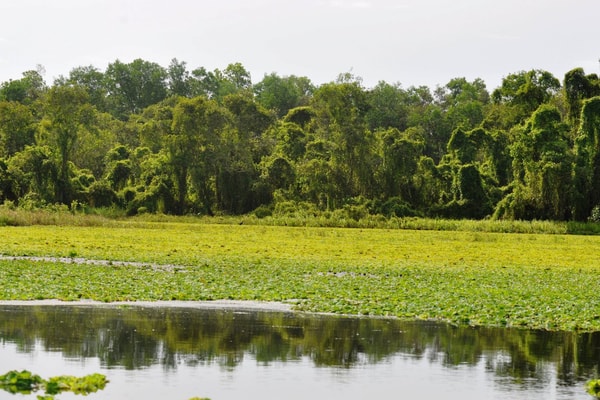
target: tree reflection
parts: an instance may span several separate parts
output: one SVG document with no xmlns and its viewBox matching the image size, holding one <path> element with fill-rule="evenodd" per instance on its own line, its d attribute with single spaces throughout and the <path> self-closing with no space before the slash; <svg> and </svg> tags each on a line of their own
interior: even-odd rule
<svg viewBox="0 0 600 400">
<path fill-rule="evenodd" d="M 391 319 L 342 317 L 288 313 L 252 312 L 174 308 L 158 308 L 98 306 L 5 306 L 0 308 L 0 340 L 15 343 L 20 352 L 31 352 L 36 344 L 41 344 L 45 350 L 62 352 L 65 357 L 74 358 L 98 357 L 104 366 L 134 369 L 159 364 L 168 369 L 176 369 L 178 364 L 194 365 L 215 364 L 228 369 L 234 368 L 246 357 L 250 356 L 260 363 L 284 362 L 308 358 L 317 366 L 353 367 L 363 363 L 376 363 L 399 354 L 451 367 L 483 363 L 489 371 L 517 382 L 525 382 L 532 378 L 541 378 L 549 373 L 556 373 L 559 384 L 572 385 L 585 378 L 598 375 L 600 360 L 600 333 L 548 332 L 527 330 L 460 327 L 430 322 L 403 322 Z"/>
</svg>

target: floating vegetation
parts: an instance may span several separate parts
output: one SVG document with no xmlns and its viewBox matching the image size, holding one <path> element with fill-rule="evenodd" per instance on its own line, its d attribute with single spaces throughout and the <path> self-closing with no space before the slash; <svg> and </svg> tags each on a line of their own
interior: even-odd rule
<svg viewBox="0 0 600 400">
<path fill-rule="evenodd" d="M 43 379 L 39 376 L 27 370 L 20 371 L 12 370 L 3 375 L 0 375 L 0 388 L 12 394 L 29 394 L 39 392 L 44 392 L 43 396 L 37 395 L 38 399 L 50 400 L 55 399 L 55 396 L 63 392 L 71 392 L 75 394 L 87 395 L 104 389 L 107 383 L 106 376 L 98 373 L 88 375 L 83 377 L 67 376 L 67 375 L 52 377 L 47 380 Z"/>
<path fill-rule="evenodd" d="M 244 225 L 222 225 L 170 221 L 148 223 L 141 228 L 138 222 L 109 227 L 43 226 L 0 228 L 0 245 L 6 257 L 0 259 L 0 300 L 60 299 L 70 301 L 84 299 L 104 301 L 207 300 L 230 299 L 286 302 L 303 311 L 386 316 L 408 319 L 435 319 L 462 325 L 519 327 L 555 330 L 600 331 L 600 303 L 596 294 L 600 283 L 600 236 L 495 233 L 487 232 L 321 228 Z"/>
<path fill-rule="evenodd" d="M 586 384 L 588 394 L 589 394 L 597 398 L 600 398 L 600 379 L 595 379 L 587 382 L 587 386 Z"/>
</svg>

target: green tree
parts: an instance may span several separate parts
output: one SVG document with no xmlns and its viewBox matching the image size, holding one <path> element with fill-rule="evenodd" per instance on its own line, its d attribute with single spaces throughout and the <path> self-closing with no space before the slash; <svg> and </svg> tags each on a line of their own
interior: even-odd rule
<svg viewBox="0 0 600 400">
<path fill-rule="evenodd" d="M 385 199 L 392 197 L 398 197 L 404 201 L 411 204 L 419 203 L 416 197 L 416 189 L 413 182 L 413 178 L 417 172 L 419 160 L 423 154 L 424 144 L 421 132 L 416 128 L 412 128 L 404 132 L 400 132 L 397 128 L 392 128 L 385 130 L 381 130 L 374 133 L 380 143 L 381 164 L 376 173 L 378 180 L 378 185 L 381 189 L 381 196 Z"/>
<path fill-rule="evenodd" d="M 201 97 L 190 99 L 180 99 L 173 111 L 173 123 L 172 134 L 168 136 L 166 146 L 169 165 L 173 173 L 177 193 L 176 197 L 177 214 L 191 211 L 192 207 L 188 200 L 190 193 L 190 184 L 203 212 L 212 215 L 216 194 L 215 179 L 223 163 L 224 152 L 222 142 L 231 124 L 231 115 L 212 100 L 207 100 Z"/>
<path fill-rule="evenodd" d="M 89 131 L 95 127 L 97 114 L 94 108 L 88 102 L 88 94 L 84 89 L 78 86 L 55 86 L 48 90 L 44 107 L 44 119 L 42 123 L 42 141 L 54 147 L 59 157 L 59 169 L 56 200 L 65 204 L 70 204 L 72 197 L 70 183 L 70 169 L 69 164 L 77 141 L 84 130 Z"/>
<path fill-rule="evenodd" d="M 118 133 L 123 133 L 123 121 L 115 120 L 110 114 L 104 113 L 98 113 L 93 110 L 86 110 L 89 114 L 86 118 L 92 118 L 88 121 L 84 121 L 86 125 L 79 130 L 77 139 L 73 145 L 71 156 L 71 161 L 80 169 L 90 170 L 95 178 L 100 178 L 104 174 L 105 162 L 105 156 L 108 151 L 119 143 Z"/>
<path fill-rule="evenodd" d="M 296 170 L 299 194 L 306 200 L 311 202 L 316 205 L 320 209 L 326 209 L 330 210 L 334 209 L 341 196 L 340 189 L 336 175 L 336 169 L 332 166 L 332 161 L 321 157 L 310 157 L 298 165 Z M 316 147 L 314 142 L 309 144 L 309 154 L 313 151 L 310 147 Z"/>
<path fill-rule="evenodd" d="M 458 172 L 457 180 L 457 184 L 459 191 L 459 196 L 457 201 L 460 211 L 453 217 L 480 219 L 490 215 L 493 210 L 488 196 L 487 195 L 481 175 L 476 165 L 471 164 L 467 164 L 461 166 Z"/>
<path fill-rule="evenodd" d="M 105 179 L 109 184 L 111 189 L 116 192 L 124 189 L 129 184 L 132 177 L 132 166 L 131 153 L 127 147 L 123 145 L 117 145 L 107 152 L 104 158 L 104 162 L 106 166 L 105 171 Z"/>
<path fill-rule="evenodd" d="M 508 104 L 517 110 L 517 120 L 514 122 L 520 122 L 527 118 L 541 105 L 548 102 L 551 98 L 557 94 L 561 88 L 560 81 L 549 72 L 541 70 L 531 70 L 510 74 L 504 78 L 500 87 L 494 90 L 492 97 L 495 102 Z"/>
<path fill-rule="evenodd" d="M 445 116 L 445 112 L 440 104 L 435 103 L 434 98 L 430 90 L 427 86 L 422 86 L 418 87 L 410 87 L 407 91 L 409 106 L 407 120 L 408 127 L 417 127 L 423 130 L 424 134 L 425 144 L 424 154 L 433 159 L 436 163 L 439 162 L 445 153 L 447 144 L 452 132 L 452 127 L 448 122 Z"/>
<path fill-rule="evenodd" d="M 157 153 L 163 148 L 166 137 L 172 133 L 173 114 L 173 110 L 180 98 L 173 96 L 158 103 L 146 107 L 141 114 L 128 122 L 138 139 L 135 144 L 121 140 L 121 143 L 128 143 L 130 148 L 141 147 L 146 147 L 152 150 L 152 152 Z"/>
<path fill-rule="evenodd" d="M 279 119 L 287 114 L 290 109 L 301 106 L 307 105 L 310 97 L 315 89 L 308 78 L 294 76 L 280 77 L 275 73 L 263 76 L 265 77 L 253 87 L 257 102 L 267 110 L 273 110 Z"/>
<path fill-rule="evenodd" d="M 93 105 L 100 111 L 107 111 L 106 99 L 107 95 L 106 82 L 104 74 L 95 67 L 91 65 L 76 67 L 70 71 L 68 78 L 60 77 L 54 83 L 54 85 L 77 85 L 83 87 L 87 91 L 89 98 L 89 102 Z"/>
<path fill-rule="evenodd" d="M 35 138 L 35 132 L 37 128 L 37 122 L 34 117 L 31 108 L 18 102 L 12 101 L 0 101 L 0 153 L 2 156 L 9 157 L 22 150 L 28 145 L 33 145 Z"/>
<path fill-rule="evenodd" d="M 235 93 L 224 98 L 223 103 L 224 107 L 229 110 L 235 118 L 236 122 L 236 127 L 242 136 L 249 139 L 252 138 L 261 137 L 274 121 L 273 116 L 265 109 L 257 103 L 251 95 L 240 93 Z"/>
<path fill-rule="evenodd" d="M 16 80 L 10 80 L 3 83 L 0 87 L 0 100 L 14 101 L 26 104 L 30 104 L 39 98 L 46 91 L 47 87 L 43 78 L 44 70 L 42 66 L 38 65 L 37 69 L 23 72 L 23 78 Z"/>
<path fill-rule="evenodd" d="M 293 123 L 299 126 L 303 129 L 307 129 L 311 124 L 316 116 L 316 113 L 312 107 L 308 106 L 302 106 L 290 109 L 283 119 L 283 122 Z"/>
<path fill-rule="evenodd" d="M 210 99 L 214 99 L 220 101 L 225 97 L 232 94 L 240 92 L 250 92 L 252 83 L 250 74 L 241 63 L 229 64 L 224 70 L 215 69 L 214 71 L 207 71 L 204 67 L 198 68 L 192 71 L 193 78 L 191 83 L 193 96 L 204 96 Z"/>
<path fill-rule="evenodd" d="M 472 129 L 480 125 L 484 119 L 486 107 L 489 103 L 490 96 L 486 89 L 485 83 L 480 79 L 476 79 L 472 82 L 468 82 L 465 78 L 455 78 L 443 87 L 436 90 L 437 101 L 445 111 L 446 115 L 447 123 L 454 129 L 460 128 L 465 129 Z"/>
<path fill-rule="evenodd" d="M 391 128 L 395 128 L 402 132 L 408 127 L 408 113 L 409 101 L 407 92 L 401 88 L 400 84 L 393 85 L 382 81 L 380 81 L 375 87 L 368 92 L 368 100 L 369 107 L 365 117 L 370 130 L 374 131 L 380 128 L 386 129 Z"/>
<path fill-rule="evenodd" d="M 16 196 L 18 200 L 22 200 L 27 197 L 30 199 L 39 201 L 40 203 L 50 204 L 55 202 L 57 190 L 56 186 L 59 179 L 59 166 L 56 158 L 48 146 L 27 146 L 24 150 L 16 154 L 9 160 L 8 167 L 8 172 L 12 179 L 12 191 Z"/>
<path fill-rule="evenodd" d="M 179 96 L 188 97 L 192 97 L 192 85 L 190 72 L 187 69 L 186 62 L 181 62 L 174 58 L 169 65 L 167 69 L 168 89 L 169 94 Z"/>
<path fill-rule="evenodd" d="M 118 60 L 108 65 L 105 73 L 106 85 L 108 92 L 107 102 L 111 114 L 117 118 L 125 120 L 131 114 L 138 114 L 148 106 L 159 102 L 166 98 L 168 93 L 167 88 L 167 73 L 164 68 L 157 64 L 140 59 L 137 59 L 127 65 Z"/>
<path fill-rule="evenodd" d="M 224 69 L 223 74 L 226 79 L 227 83 L 231 84 L 232 89 L 232 93 L 243 91 L 247 91 L 251 90 L 252 84 L 250 72 L 239 62 L 230 64 Z"/>
<path fill-rule="evenodd" d="M 374 139 L 366 124 L 365 117 L 368 107 L 367 97 L 365 92 L 358 82 L 333 83 L 325 84 L 319 87 L 313 96 L 312 107 L 315 111 L 314 126 L 315 138 L 333 144 L 330 161 L 335 171 L 336 180 L 339 187 L 340 198 L 334 200 L 333 206 L 339 206 L 343 199 L 362 195 L 367 197 L 374 181 L 371 166 L 373 159 Z"/>
<path fill-rule="evenodd" d="M 278 124 L 272 128 L 269 132 L 276 144 L 275 149 L 275 153 L 283 155 L 288 159 L 294 162 L 297 162 L 305 156 L 307 144 L 309 139 L 308 135 L 303 128 L 295 123 L 289 122 L 284 122 Z"/>
<path fill-rule="evenodd" d="M 578 133 L 575 144 L 575 162 L 574 181 L 575 186 L 574 213 L 574 218 L 578 220 L 585 220 L 590 216 L 592 208 L 600 204 L 600 97 L 594 97 L 583 102 Z"/>
<path fill-rule="evenodd" d="M 414 184 L 417 196 L 417 200 L 415 206 L 416 209 L 424 211 L 428 211 L 433 207 L 439 204 L 442 191 L 442 186 L 440 177 L 440 173 L 433 159 L 423 155 L 418 162 L 417 169 L 413 179 Z"/>
<path fill-rule="evenodd" d="M 541 219 L 564 220 L 569 218 L 571 214 L 572 188 L 572 174 L 573 154 L 567 137 L 568 127 L 562 120 L 561 114 L 555 107 L 548 105 L 543 105 L 535 111 L 524 126 L 520 126 L 514 129 L 515 140 L 510 147 L 513 160 L 512 167 L 513 173 L 512 192 L 505 197 L 498 205 L 495 213 L 496 217 L 520 219 Z"/>
<path fill-rule="evenodd" d="M 600 95 L 600 82 L 597 75 L 593 74 L 589 75 L 585 75 L 583 68 L 575 68 L 565 74 L 564 83 L 564 90 L 566 95 L 569 117 L 572 121 L 577 122 L 580 116 L 583 100 Z"/>
</svg>

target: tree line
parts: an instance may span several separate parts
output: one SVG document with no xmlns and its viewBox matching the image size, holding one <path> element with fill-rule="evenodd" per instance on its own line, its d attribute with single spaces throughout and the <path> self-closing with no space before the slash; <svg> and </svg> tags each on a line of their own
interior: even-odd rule
<svg viewBox="0 0 600 400">
<path fill-rule="evenodd" d="M 250 74 L 240 62 L 210 71 L 200 67 L 190 71 L 186 63 L 173 59 L 167 68 L 139 58 L 127 64 L 117 60 L 102 71 L 92 66 L 77 67 L 48 86 L 40 69 L 24 72 L 21 79 L 0 83 L 0 203 L 23 207 L 38 207 L 57 203 L 72 206 L 106 207 L 125 210 L 131 215 L 141 212 L 159 212 L 171 214 L 283 214 L 301 209 L 311 213 L 336 212 L 357 219 L 370 214 L 482 219 L 487 217 L 509 219 L 600 220 L 600 79 L 578 67 L 566 73 L 562 81 L 543 69 L 509 73 L 491 93 L 481 79 L 456 78 L 434 89 L 424 86 L 403 88 L 401 84 L 383 82 L 365 89 L 360 78 L 348 73 L 340 74 L 335 81 L 315 86 L 308 77 L 268 75 L 253 84 Z"/>
</svg>

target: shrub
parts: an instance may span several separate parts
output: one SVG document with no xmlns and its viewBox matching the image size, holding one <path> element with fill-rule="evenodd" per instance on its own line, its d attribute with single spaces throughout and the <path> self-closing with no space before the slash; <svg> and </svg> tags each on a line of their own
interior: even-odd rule
<svg viewBox="0 0 600 400">
<path fill-rule="evenodd" d="M 273 216 L 273 212 L 270 207 L 263 205 L 262 205 L 257 208 L 253 212 L 256 217 L 260 219 L 267 217 Z"/>
<path fill-rule="evenodd" d="M 87 192 L 88 202 L 90 206 L 95 207 L 108 207 L 114 204 L 117 199 L 117 195 L 107 182 L 103 181 L 96 181 L 90 185 Z"/>
<path fill-rule="evenodd" d="M 412 208 L 410 206 L 407 202 L 398 197 L 391 197 L 382 204 L 377 208 L 376 213 L 384 215 L 389 218 L 392 217 L 412 217 L 419 216 L 419 213 Z"/>
</svg>

